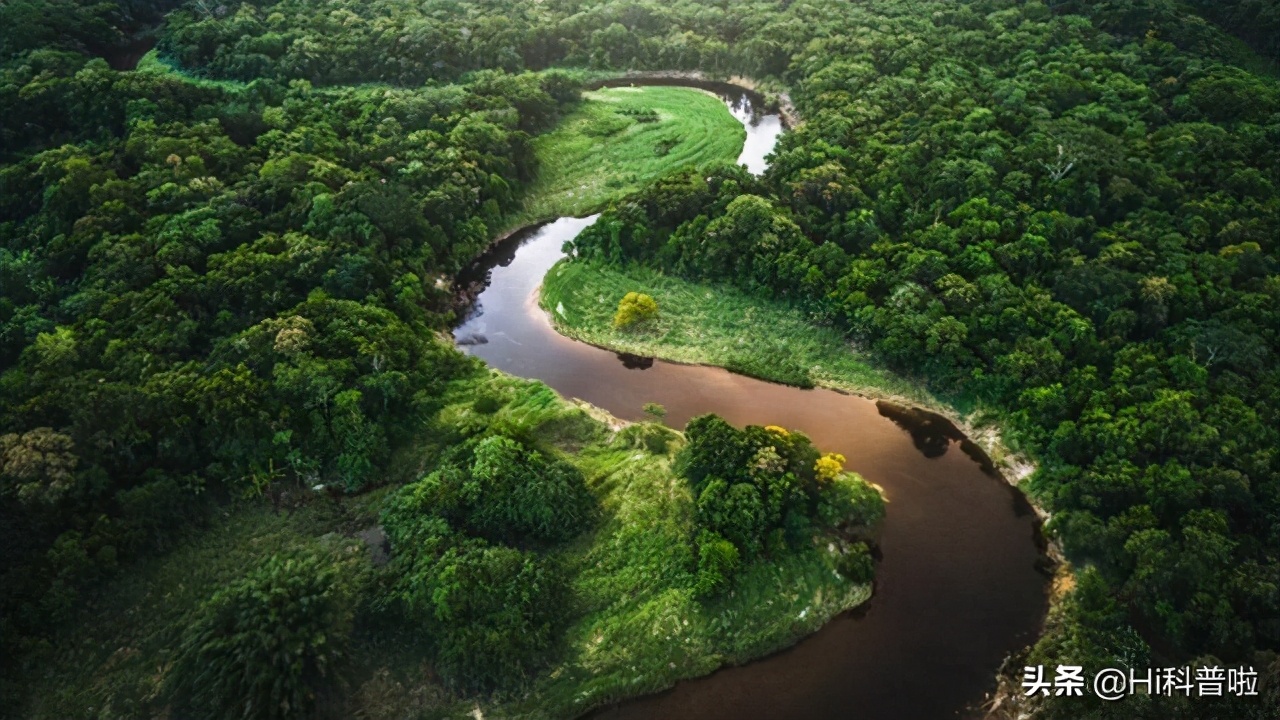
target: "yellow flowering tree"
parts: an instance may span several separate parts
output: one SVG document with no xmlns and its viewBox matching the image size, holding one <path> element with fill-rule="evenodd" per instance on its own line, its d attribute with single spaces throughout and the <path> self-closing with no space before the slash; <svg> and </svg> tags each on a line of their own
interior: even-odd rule
<svg viewBox="0 0 1280 720">
<path fill-rule="evenodd" d="M 836 453 L 826 453 L 817 460 L 814 467 L 816 477 L 821 482 L 832 482 L 843 472 L 846 459 L 842 454 Z"/>
<path fill-rule="evenodd" d="M 649 295 L 635 292 L 628 292 L 620 302 L 613 323 L 615 329 L 625 329 L 639 323 L 653 319 L 658 316 L 658 306 L 656 300 Z"/>
</svg>

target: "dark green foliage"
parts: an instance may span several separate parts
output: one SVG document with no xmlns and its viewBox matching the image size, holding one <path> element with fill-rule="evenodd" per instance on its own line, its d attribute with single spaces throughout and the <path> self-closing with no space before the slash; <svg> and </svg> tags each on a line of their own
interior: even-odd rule
<svg viewBox="0 0 1280 720">
<path fill-rule="evenodd" d="M 182 716 L 208 718 L 250 718 L 268 720 L 309 717 L 322 697 L 342 688 L 341 665 L 344 661 L 354 614 L 351 569 L 334 557 L 312 554 L 295 556 L 272 556 L 265 564 L 215 594 L 196 610 L 191 624 L 179 642 L 177 661 L 167 681 Z"/>
<path fill-rule="evenodd" d="M 26 590 L 4 594 L 5 632 L 39 632 L 45 597 L 68 597 L 101 578 L 113 563 L 67 563 L 47 552 L 58 540 L 93 556 L 127 558 L 162 547 L 219 498 L 278 494 L 285 487 L 324 485 L 354 492 L 385 482 L 395 453 L 422 431 L 448 381 L 474 366 L 435 336 L 452 319 L 451 296 L 444 281 L 484 248 L 499 214 L 515 206 L 513 184 L 528 176 L 532 156 L 526 131 L 554 122 L 560 103 L 574 99 L 577 84 L 564 77 L 477 75 L 472 85 L 442 88 L 314 91 L 309 85 L 236 87 L 194 83 L 172 73 L 117 73 L 77 55 L 56 62 L 40 50 L 0 65 L 0 104 L 6 117 L 48 117 L 41 125 L 4 123 L 0 196 L 0 436 L 22 436 L 43 427 L 70 439 L 72 472 L 4 481 L 1 516 L 28 515 L 0 570 L 22 576 Z M 22 506 L 20 487 L 63 502 Z M 35 82 L 41 91 L 15 94 Z"/>
<path fill-rule="evenodd" d="M 805 47 L 785 73 L 805 125 L 783 137 L 761 189 L 715 172 L 670 179 L 619 204 L 573 242 L 578 256 L 611 263 L 643 262 L 692 279 L 731 283 L 750 291 L 786 294 L 903 374 L 927 379 L 934 391 L 1004 414 L 1008 440 L 1035 457 L 1040 468 L 1028 487 L 1055 517 L 1049 528 L 1077 561 L 1092 563 L 1132 624 L 1175 653 L 1245 659 L 1255 650 L 1280 648 L 1280 479 L 1275 327 L 1276 239 L 1280 237 L 1280 88 L 1275 79 L 1227 64 L 1243 57 L 1229 38 L 1175 3 L 1137 0 L 1121 3 L 944 3 L 823 5 L 842 19 L 819 22 L 823 27 L 864 28 L 868 36 L 827 35 Z M 1257 44 L 1274 18 L 1257 3 L 1199 4 Z M 740 482 L 719 458 L 737 452 L 731 441 L 688 456 L 695 488 L 709 475 Z M 784 17 L 813 5 L 792 2 Z"/>
<path fill-rule="evenodd" d="M 686 425 L 685 432 L 688 443 L 681 453 L 679 463 L 680 470 L 689 480 L 698 492 L 710 478 L 716 477 L 731 481 L 746 477 L 748 464 L 755 450 L 745 435 L 718 416 L 709 414 L 694 418 Z"/>
<path fill-rule="evenodd" d="M 764 507 L 758 488 L 749 483 L 735 483 L 731 485 L 720 479 L 711 478 L 705 484 L 697 500 L 698 525 L 707 528 L 728 540 L 740 549 L 746 559 L 752 559 L 760 549 L 764 532 L 766 528 Z"/>
<path fill-rule="evenodd" d="M 462 531 L 500 542 L 530 542 L 552 543 L 566 540 L 586 530 L 594 518 L 595 503 L 579 470 L 562 460 L 550 458 L 508 437 L 492 436 L 481 440 L 467 453 L 470 459 L 458 458 L 448 461 L 421 481 L 405 486 L 390 498 L 384 511 L 384 522 L 394 547 L 398 544 L 419 551 L 420 542 L 412 539 L 419 533 L 418 527 L 430 517 L 443 520 Z"/>
<path fill-rule="evenodd" d="M 473 401 L 473 408 L 479 413 L 487 415 L 492 414 L 502 407 L 503 403 L 503 398 L 496 392 L 487 386 L 483 386 L 476 391 L 475 401 Z"/>
<path fill-rule="evenodd" d="M 482 541 L 466 541 L 445 551 L 437 558 L 422 557 L 399 581 L 399 594 L 410 618 L 436 644 L 438 669 L 455 685 L 470 690 L 509 687 L 518 683 L 543 660 L 552 640 L 552 625 L 558 605 L 559 580 L 555 579 L 534 554 L 507 547 L 489 546 Z"/>
<path fill-rule="evenodd" d="M 434 647 L 438 666 L 450 683 L 468 690 L 491 690 L 515 686 L 540 665 L 552 643 L 553 627 L 561 618 L 563 580 L 538 553 L 493 543 L 561 542 L 585 530 L 594 515 L 594 502 L 578 469 L 503 436 L 489 436 L 463 452 L 455 451 L 440 468 L 418 482 L 406 485 L 388 498 L 381 517 L 393 552 L 394 604 Z"/>
<path fill-rule="evenodd" d="M 839 572 L 853 582 L 862 583 L 872 582 L 874 575 L 874 560 L 866 544 L 859 542 L 852 545 L 838 558 L 837 565 Z"/>
<path fill-rule="evenodd" d="M 713 596 L 721 592 L 729 585 L 730 579 L 740 564 L 739 551 L 732 542 L 708 530 L 702 530 L 697 537 L 698 554 L 698 564 L 696 584 L 694 590 L 699 597 Z"/>
<path fill-rule="evenodd" d="M 817 481 L 814 466 L 820 455 L 805 435 L 778 427 L 749 426 L 741 431 L 714 414 L 694 418 L 685 426 L 686 445 L 679 453 L 677 465 L 696 493 L 695 504 L 700 552 L 698 594 L 706 596 L 726 586 L 738 561 L 751 562 L 763 552 L 783 551 L 789 543 L 810 543 L 815 528 L 851 534 L 868 532 L 884 515 L 884 503 L 877 490 L 855 475 L 843 474 L 828 482 Z M 733 562 L 728 562 L 724 543 L 733 549 Z"/>
<path fill-rule="evenodd" d="M 935 390 L 1004 412 L 1010 439 L 1040 461 L 1031 485 L 1072 557 L 1096 565 L 1089 605 L 1113 610 L 1068 614 L 1065 625 L 1137 626 L 1171 652 L 1236 659 L 1280 646 L 1280 433 L 1275 242 L 1280 236 L 1280 89 L 1231 38 L 1187 10 L 1195 9 L 1275 57 L 1275 2 L 831 2 L 402 3 L 285 1 L 231 6 L 186 5 L 167 18 L 159 48 L 188 72 L 251 82 L 242 86 L 190 81 L 174 73 L 115 73 L 93 54 L 121 47 L 129 24 L 155 12 L 136 3 L 24 0 L 0 6 L 0 435 L 21 437 L 42 428 L 70 439 L 71 471 L 7 472 L 1 497 L 4 641 L 41 630 L 119 560 L 161 546 L 214 496 L 263 492 L 280 483 L 375 484 L 438 401 L 442 381 L 468 366 L 430 336 L 449 321 L 447 277 L 474 257 L 534 171 L 527 133 L 549 126 L 577 89 L 565 73 L 520 74 L 550 65 L 736 72 L 786 83 L 805 123 L 783 138 L 763 179 L 737 168 L 683 172 L 618 205 L 572 243 L 577 254 L 608 262 L 644 261 L 692 277 L 787 297 L 905 374 L 928 379 Z M 761 445 L 706 420 L 689 431 L 717 441 L 683 455 L 691 482 L 756 483 L 747 468 Z M 783 501 L 761 480 L 759 504 L 797 536 L 812 509 Z M 468 523 L 462 464 L 437 479 L 451 523 Z M 811 469 L 778 447 L 797 488 L 815 503 Z M 367 80 L 414 88 L 314 89 Z M 527 517 L 509 528 L 543 527 Z"/>
</svg>

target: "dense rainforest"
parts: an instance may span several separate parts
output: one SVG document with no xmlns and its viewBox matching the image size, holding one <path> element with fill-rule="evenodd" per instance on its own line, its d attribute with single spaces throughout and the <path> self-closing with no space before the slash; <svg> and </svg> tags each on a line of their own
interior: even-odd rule
<svg viewBox="0 0 1280 720">
<path fill-rule="evenodd" d="M 1280 10 L 1277 2 L 944 2 L 940 0 L 741 2 L 504 1 L 183 3 L 174 9 L 138 3 L 19 0 L 0 5 L 0 512 L 0 612 L 7 665 L 20 660 L 122 566 L 159 553 L 236 497 L 276 501 L 283 487 L 322 485 L 339 494 L 410 479 L 402 462 L 422 424 L 444 407 L 447 383 L 476 369 L 436 334 L 455 318 L 450 278 L 483 250 L 537 170 L 529 144 L 578 99 L 578 76 L 555 68 L 693 70 L 750 76 L 787 89 L 805 123 L 786 134 L 761 180 L 732 170 L 675 174 L 612 208 L 573 244 L 578 257 L 612 264 L 642 263 L 693 279 L 791 299 L 895 369 L 951 399 L 999 415 L 1009 443 L 1039 463 L 1025 491 L 1052 515 L 1047 530 L 1079 570 L 1077 588 L 1052 614 L 1030 661 L 1141 667 L 1218 659 L 1276 674 L 1280 637 L 1280 390 L 1277 246 L 1280 228 L 1280 85 L 1275 76 Z M 528 464 L 560 466 L 514 439 L 462 451 L 411 492 L 444 516 L 422 521 L 480 586 L 504 586 L 527 604 L 528 643 L 545 642 L 541 607 L 556 601 L 521 543 L 560 541 L 557 512 L 496 532 L 481 508 L 429 499 L 483 472 L 482 453 L 512 452 Z M 1268 706 L 1139 698 L 1109 706 L 1047 697 L 1034 706 L 1046 717 L 1271 717 Z M 210 624 L 265 586 L 331 598 L 311 558 L 284 558 L 229 588 L 211 606 Z M 108 65 L 144 31 L 156 33 L 158 55 L 147 72 L 120 72 Z M 592 514 L 566 469 L 549 491 L 573 523 Z M 502 614 L 499 607 L 422 607 L 429 616 Z M 507 668 L 460 669 L 470 679 L 526 670 L 517 647 Z M 422 531 L 389 520 L 393 544 Z M 194 708 L 207 688 L 184 688 Z M 461 575 L 446 563 L 419 570 Z"/>
</svg>

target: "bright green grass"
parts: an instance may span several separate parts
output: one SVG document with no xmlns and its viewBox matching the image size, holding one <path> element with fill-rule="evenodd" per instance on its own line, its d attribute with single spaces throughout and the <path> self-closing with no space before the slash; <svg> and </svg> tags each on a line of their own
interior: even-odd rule
<svg viewBox="0 0 1280 720">
<path fill-rule="evenodd" d="M 709 93 L 692 88 L 651 86 L 608 88 L 584 93 L 583 101 L 552 130 L 534 139 L 534 147 L 540 169 L 538 177 L 526 188 L 521 209 L 506 224 L 513 228 L 562 216 L 581 216 L 604 208 L 609 202 L 635 191 L 649 181 L 678 168 L 737 160 L 745 140 L 745 130 L 719 99 Z M 656 111 L 658 122 L 640 122 L 627 111 Z"/>
<path fill-rule="evenodd" d="M 868 600 L 871 586 L 852 583 L 835 572 L 831 539 L 816 531 L 811 543 L 741 569 L 730 595 L 704 603 L 691 597 L 693 499 L 685 483 L 670 470 L 673 454 L 683 441 L 678 433 L 657 425 L 619 426 L 600 411 L 567 402 L 542 384 L 484 371 L 451 387 L 448 405 L 424 432 L 435 446 L 461 435 L 496 430 L 525 435 L 581 468 L 602 509 L 600 523 L 553 554 L 568 575 L 571 597 L 563 640 L 545 668 L 521 692 L 504 698 L 459 697 L 435 681 L 427 651 L 413 628 L 390 618 L 357 627 L 345 707 L 331 707 L 333 717 L 392 718 L 419 717 L 464 718 L 480 707 L 484 717 L 567 718 L 609 702 L 670 687 L 678 680 L 707 674 L 726 664 L 742 663 L 792 644 L 837 615 Z M 336 502 L 303 490 L 301 507 L 278 516 L 260 502 L 237 505 L 206 529 L 194 531 L 171 552 L 125 568 L 87 602 L 16 681 L 31 689 L 19 716 L 37 719 L 164 716 L 163 682 L 173 660 L 168 653 L 198 604 L 271 554 L 297 547 L 338 544 L 363 553 L 353 534 L 374 524 L 386 489 Z M 472 405 L 479 388 L 505 403 L 495 414 L 480 413 Z"/>
<path fill-rule="evenodd" d="M 558 330 L 569 337 L 618 351 L 688 363 L 715 365 L 769 380 L 804 386 L 817 385 L 876 397 L 898 399 L 929 407 L 941 407 L 941 403 L 918 385 L 872 365 L 835 329 L 817 326 L 801 310 L 784 301 L 763 299 L 731 288 L 697 284 L 638 265 L 621 268 L 580 261 L 560 261 L 543 280 L 540 303 L 549 312 Z M 620 299 L 630 290 L 649 294 L 657 300 L 660 318 L 644 326 L 618 331 L 611 326 Z"/>
</svg>

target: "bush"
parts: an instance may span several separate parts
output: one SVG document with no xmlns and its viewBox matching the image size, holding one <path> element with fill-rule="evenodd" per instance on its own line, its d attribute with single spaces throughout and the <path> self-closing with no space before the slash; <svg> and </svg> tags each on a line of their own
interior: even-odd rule
<svg viewBox="0 0 1280 720">
<path fill-rule="evenodd" d="M 478 413 L 487 415 L 494 413 L 502 407 L 502 403 L 501 399 L 491 394 L 477 393 L 477 396 L 473 402 L 473 409 Z"/>
<path fill-rule="evenodd" d="M 727 587 L 729 581 L 739 565 L 739 551 L 733 544 L 721 536 L 708 530 L 702 530 L 697 539 L 699 558 L 697 579 L 694 591 L 698 597 L 708 597 L 717 594 Z"/>
<path fill-rule="evenodd" d="M 750 483 L 735 483 L 731 485 L 720 479 L 710 479 L 697 499 L 697 515 L 699 526 L 710 530 L 727 539 L 740 549 L 748 559 L 756 555 L 768 530 L 766 512 L 758 489 Z"/>
<path fill-rule="evenodd" d="M 420 563 L 401 579 L 401 592 L 413 621 L 420 623 L 438 645 L 437 666 L 451 685 L 470 690 L 489 690 L 513 685 L 541 664 L 551 643 L 554 609 L 559 607 L 560 582 L 538 562 L 532 553 L 473 540 L 446 551 L 437 561 Z"/>
<path fill-rule="evenodd" d="M 656 420 L 661 420 L 667 413 L 666 407 L 658 403 L 649 402 L 644 404 L 642 408 L 643 412 Z"/>
<path fill-rule="evenodd" d="M 678 459 L 677 470 L 688 479 L 695 492 L 700 492 L 702 486 L 708 477 L 719 477 L 727 480 L 748 479 L 749 464 L 756 450 L 744 433 L 714 414 L 708 414 L 693 418 L 686 426 L 685 431 L 687 442 Z"/>
<path fill-rule="evenodd" d="M 884 501 L 877 490 L 856 474 L 842 474 L 823 488 L 818 502 L 817 517 L 824 525 L 834 528 L 860 528 L 873 526 L 883 518 L 885 511 Z"/>
<path fill-rule="evenodd" d="M 875 572 L 874 561 L 866 544 L 859 542 L 851 546 L 848 551 L 841 555 L 837 561 L 837 568 L 839 572 L 851 581 L 857 583 L 867 583 L 872 581 Z"/>
<path fill-rule="evenodd" d="M 669 451 L 670 442 L 679 438 L 678 434 L 664 426 L 653 423 L 640 423 L 625 427 L 618 434 L 618 440 L 633 448 L 640 449 L 655 455 L 666 455 Z"/>
<path fill-rule="evenodd" d="M 658 306 L 656 300 L 647 294 L 632 292 L 628 292 L 620 302 L 613 323 L 614 328 L 619 330 L 628 328 L 640 323 L 646 322 L 658 318 Z"/>
<path fill-rule="evenodd" d="M 470 482 L 465 484 L 464 493 L 469 505 L 468 521 L 478 533 L 496 539 L 518 540 L 528 538 L 544 541 L 563 541 L 581 532 L 590 520 L 593 500 L 579 471 L 568 463 L 555 459 L 550 459 L 510 438 L 495 436 L 484 439 L 476 448 Z"/>
<path fill-rule="evenodd" d="M 294 556 L 273 555 L 260 567 L 222 589 L 200 606 L 180 643 L 177 661 L 169 681 L 177 706 L 182 708 L 181 717 L 279 719 L 305 717 L 311 712 L 320 693 L 339 684 L 335 675 L 344 658 L 353 620 L 352 585 L 342 566 L 331 558 L 314 554 Z"/>
</svg>

